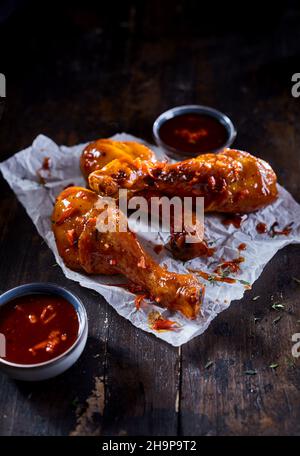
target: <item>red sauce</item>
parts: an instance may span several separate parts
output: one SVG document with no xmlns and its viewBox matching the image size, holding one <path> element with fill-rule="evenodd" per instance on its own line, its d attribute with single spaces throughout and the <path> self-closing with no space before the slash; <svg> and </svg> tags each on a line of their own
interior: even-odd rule
<svg viewBox="0 0 300 456">
<path fill-rule="evenodd" d="M 287 236 L 291 233 L 292 229 L 292 226 L 294 222 L 292 222 L 285 226 L 282 230 L 279 230 L 275 229 L 278 227 L 278 222 L 274 222 L 270 229 L 270 235 L 271 237 L 275 237 L 277 235 L 283 235 Z"/>
<path fill-rule="evenodd" d="M 40 182 L 43 186 L 46 182 L 46 177 L 49 177 L 50 175 L 51 161 L 50 157 L 44 157 L 41 168 L 39 168 L 36 172 Z"/>
<path fill-rule="evenodd" d="M 187 113 L 172 118 L 164 122 L 160 128 L 159 133 L 161 140 L 167 145 L 175 149 L 192 154 L 198 154 L 216 150 L 222 147 L 226 142 L 228 138 L 228 133 L 226 128 L 222 123 L 212 116 L 204 114 L 192 113 Z"/>
<path fill-rule="evenodd" d="M 205 272 L 206 271 L 197 270 L 188 268 L 189 272 L 195 273 L 204 279 L 210 282 L 220 282 L 229 283 L 231 284 L 236 283 L 236 279 L 228 277 L 221 276 Z"/>
<path fill-rule="evenodd" d="M 196 257 L 210 257 L 215 253 L 216 249 L 208 246 L 207 242 L 204 240 L 194 243 L 190 243 L 186 242 L 186 232 L 178 232 L 173 234 L 172 233 L 168 246 L 169 248 L 167 249 L 171 251 L 173 257 L 182 261 L 187 261 Z"/>
<path fill-rule="evenodd" d="M 260 222 L 256 225 L 256 229 L 259 234 L 263 234 L 267 232 L 267 225 L 264 223 Z"/>
<path fill-rule="evenodd" d="M 242 251 L 245 250 L 246 250 L 247 246 L 245 243 L 242 243 L 238 246 L 238 250 Z"/>
<path fill-rule="evenodd" d="M 50 161 L 51 163 L 50 157 L 45 157 L 42 164 L 42 169 L 45 170 L 49 170 L 50 168 Z"/>
<path fill-rule="evenodd" d="M 177 322 L 167 319 L 163 318 L 163 316 L 157 311 L 151 311 L 148 316 L 148 324 L 150 328 L 156 331 L 171 331 L 175 330 L 179 328 L 179 324 Z"/>
<path fill-rule="evenodd" d="M 160 331 L 173 330 L 177 328 L 178 328 L 178 324 L 175 322 L 171 320 L 161 318 L 159 319 L 158 319 L 153 323 L 152 328 L 153 330 Z"/>
<path fill-rule="evenodd" d="M 66 300 L 60 296 L 41 294 L 32 294 L 17 298 L 0 308 L 0 332 L 6 337 L 6 355 L 5 360 L 19 364 L 38 364 L 52 359 L 60 355 L 69 349 L 77 339 L 79 327 L 79 322 L 77 314 L 73 306 Z"/>
<path fill-rule="evenodd" d="M 233 215 L 228 215 L 222 222 L 223 225 L 228 226 L 231 224 L 236 228 L 240 228 L 242 223 L 243 222 L 245 221 L 247 217 L 246 215 L 235 214 Z"/>
<path fill-rule="evenodd" d="M 140 310 L 142 304 L 144 300 L 148 298 L 148 295 L 147 294 L 143 294 L 141 295 L 137 295 L 135 298 L 135 306 L 137 310 Z"/>
<path fill-rule="evenodd" d="M 153 248 L 154 252 L 157 254 L 158 254 L 163 250 L 164 246 L 161 244 L 157 244 L 159 245 L 155 245 Z"/>
<path fill-rule="evenodd" d="M 224 262 L 217 267 L 214 271 L 216 273 L 221 275 L 225 273 L 223 272 L 235 273 L 239 271 L 240 271 L 240 263 L 244 262 L 244 258 L 243 257 L 239 257 L 232 260 Z"/>
</svg>

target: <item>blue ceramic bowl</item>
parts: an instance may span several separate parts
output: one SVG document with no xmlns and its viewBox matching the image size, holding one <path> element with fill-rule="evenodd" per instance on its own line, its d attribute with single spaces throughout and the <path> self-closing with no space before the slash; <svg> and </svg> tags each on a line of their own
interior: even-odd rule
<svg viewBox="0 0 300 456">
<path fill-rule="evenodd" d="M 86 344 L 88 332 L 88 323 L 86 311 L 81 301 L 73 294 L 62 287 L 56 285 L 51 283 L 32 283 L 30 284 L 22 285 L 7 291 L 0 296 L 0 306 L 4 306 L 12 300 L 18 297 L 36 293 L 41 294 L 48 294 L 61 296 L 74 306 L 78 316 L 79 324 L 78 336 L 74 344 L 65 352 L 55 358 L 45 362 L 37 364 L 18 364 L 4 360 L 6 358 L 0 358 L 0 369 L 9 376 L 18 380 L 31 381 L 36 381 L 45 380 L 56 376 L 62 373 L 71 367 L 79 358 Z"/>
</svg>

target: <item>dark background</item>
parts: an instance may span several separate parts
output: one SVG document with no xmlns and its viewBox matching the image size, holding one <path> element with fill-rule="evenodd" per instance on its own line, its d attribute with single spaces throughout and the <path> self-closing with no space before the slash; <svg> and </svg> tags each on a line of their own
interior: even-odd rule
<svg viewBox="0 0 300 456">
<path fill-rule="evenodd" d="M 154 1 L 38 2 L 16 0 L 0 2 L 0 70 L 7 78 L 7 98 L 0 101 L 0 156 L 2 160 L 30 144 L 39 133 L 44 133 L 60 144 L 70 145 L 126 131 L 151 141 L 152 122 L 166 108 L 187 103 L 206 104 L 226 112 L 239 130 L 235 146 L 267 159 L 277 172 L 279 181 L 300 201 L 299 120 L 300 100 L 291 96 L 291 75 L 300 71 L 300 11 L 296 2 L 244 2 Z M 300 434 L 299 361 L 291 357 L 291 334 L 300 332 L 299 285 L 292 277 L 300 277 L 299 246 L 289 246 L 278 253 L 242 301 L 234 303 L 214 321 L 204 334 L 178 350 L 137 329 L 119 316 L 102 298 L 66 279 L 54 262 L 52 254 L 38 236 L 31 222 L 7 185 L 1 177 L 0 226 L 0 286 L 2 291 L 28 281 L 50 281 L 65 285 L 80 296 L 86 305 L 90 321 L 90 332 L 87 348 L 80 360 L 71 370 L 56 379 L 38 384 L 15 382 L 0 374 L 0 435 L 64 435 L 72 433 L 87 435 L 163 435 L 241 435 Z M 270 307 L 274 301 L 283 303 L 286 309 L 280 314 Z M 247 369 L 257 369 L 257 376 L 244 375 Z M 269 366 L 273 362 L 280 364 L 274 372 Z M 214 363 L 208 370 L 204 366 L 210 359 Z M 273 321 L 279 315 L 283 316 L 276 325 Z"/>
</svg>

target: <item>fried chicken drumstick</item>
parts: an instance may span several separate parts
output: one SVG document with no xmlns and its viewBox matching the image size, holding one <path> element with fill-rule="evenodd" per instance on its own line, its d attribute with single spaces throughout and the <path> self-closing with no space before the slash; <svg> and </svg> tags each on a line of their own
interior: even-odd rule
<svg viewBox="0 0 300 456">
<path fill-rule="evenodd" d="M 120 221 L 120 212 L 112 207 L 110 214 L 114 219 L 117 227 L 116 232 L 99 232 L 99 217 L 104 209 L 99 207 L 99 196 L 89 190 L 79 187 L 68 187 L 57 198 L 52 217 L 52 224 L 58 250 L 66 265 L 74 270 L 82 270 L 89 274 L 123 274 L 132 282 L 148 292 L 152 299 L 161 305 L 172 310 L 177 310 L 192 320 L 198 315 L 204 292 L 204 286 L 191 274 L 178 274 L 169 272 L 160 266 L 144 251 L 135 234 L 129 231 L 123 232 L 119 231 Z"/>
<path fill-rule="evenodd" d="M 197 196 L 205 198 L 204 203 L 206 212 L 247 213 L 255 211 L 273 202 L 277 198 L 276 175 L 268 163 L 245 152 L 231 149 L 227 149 L 220 154 L 204 154 L 199 157 L 171 164 L 131 158 L 115 159 L 102 168 L 90 174 L 89 179 L 89 187 L 100 195 L 117 197 L 119 188 L 127 188 L 131 194 L 154 190 L 168 196 Z"/>
<path fill-rule="evenodd" d="M 85 178 L 88 179 L 89 174 L 96 170 L 100 169 L 115 159 L 125 160 L 139 158 L 142 160 L 149 160 L 154 161 L 155 157 L 154 153 L 147 147 L 140 143 L 130 141 L 126 142 L 122 142 L 109 139 L 100 139 L 91 143 L 86 146 L 81 155 L 80 164 L 81 170 Z M 186 243 L 186 233 L 173 233 L 170 240 L 166 248 L 172 253 L 173 257 L 185 261 L 197 257 L 207 257 L 213 255 L 214 249 L 208 247 L 207 243 L 204 239 L 196 243 Z M 147 191 L 147 193 L 142 192 L 142 196 L 146 196 L 148 200 L 153 196 L 162 196 L 158 191 Z"/>
</svg>

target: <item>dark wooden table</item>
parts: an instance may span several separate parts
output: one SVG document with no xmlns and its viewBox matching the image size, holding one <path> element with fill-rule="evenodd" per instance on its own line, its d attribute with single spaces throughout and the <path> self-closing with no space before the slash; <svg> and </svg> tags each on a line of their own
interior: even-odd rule
<svg viewBox="0 0 300 456">
<path fill-rule="evenodd" d="M 295 5 L 264 7 L 258 2 L 240 6 L 237 18 L 232 11 L 214 4 L 203 9 L 201 1 L 99 2 L 98 9 L 87 0 L 69 7 L 57 2 L 25 2 L 0 25 L 1 54 L 0 69 L 7 77 L 7 96 L 0 125 L 0 151 L 2 160 L 30 144 L 37 134 L 44 133 L 59 143 L 70 145 L 123 131 L 151 140 L 151 125 L 157 115 L 168 107 L 188 103 L 208 104 L 225 111 L 237 125 L 238 135 L 235 145 L 269 161 L 277 172 L 279 180 L 300 202 L 300 131 L 299 127 L 300 99 L 291 96 L 291 76 L 300 69 L 300 12 Z M 299 245 L 289 246 L 278 253 L 267 266 L 251 291 L 216 318 L 204 335 L 177 349 L 137 329 L 121 317 L 99 296 L 66 279 L 11 190 L 1 177 L 0 268 L 1 291 L 30 281 L 49 281 L 64 285 L 81 297 L 87 308 L 90 326 L 87 348 L 77 364 L 61 377 L 38 384 L 28 384 L 11 380 L 0 373 L 0 435 L 7 435 L 250 435 L 300 434 L 300 363 L 291 356 L 292 334 L 300 331 L 300 285 L 292 277 L 300 278 Z M 284 303 L 284 311 L 272 310 L 273 301 Z M 247 369 L 256 369 L 257 376 L 244 375 Z M 214 361 L 210 368 L 204 369 L 208 360 Z M 270 369 L 270 363 L 278 363 L 278 369 Z M 279 315 L 283 318 L 276 324 L 272 321 Z"/>
</svg>

